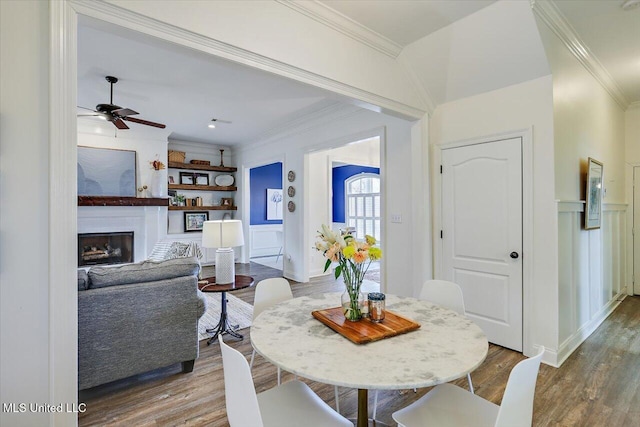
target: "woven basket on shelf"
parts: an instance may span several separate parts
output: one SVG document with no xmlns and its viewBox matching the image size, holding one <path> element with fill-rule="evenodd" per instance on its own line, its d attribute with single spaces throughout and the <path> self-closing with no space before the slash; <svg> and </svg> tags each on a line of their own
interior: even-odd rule
<svg viewBox="0 0 640 427">
<path fill-rule="evenodd" d="M 170 150 L 168 152 L 168 161 L 171 162 L 175 162 L 184 163 L 185 161 L 185 152 Z"/>
</svg>

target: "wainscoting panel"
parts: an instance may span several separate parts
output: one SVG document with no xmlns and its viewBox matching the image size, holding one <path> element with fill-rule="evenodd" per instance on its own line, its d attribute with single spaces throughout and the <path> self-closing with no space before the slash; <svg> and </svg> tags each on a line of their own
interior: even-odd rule
<svg viewBox="0 0 640 427">
<path fill-rule="evenodd" d="M 281 247 L 278 241 L 276 232 L 278 231 L 283 232 L 283 224 L 274 224 L 272 225 L 251 225 L 250 228 L 251 238 L 250 257 L 273 256 L 277 255 Z"/>
<path fill-rule="evenodd" d="M 583 221 L 584 201 L 559 201 L 558 206 L 559 270 L 559 351 L 558 358 L 560 364 L 584 341 L 617 306 L 620 298 L 624 296 L 629 279 L 626 273 L 627 223 L 627 204 L 604 203 L 601 229 L 583 230 Z"/>
</svg>

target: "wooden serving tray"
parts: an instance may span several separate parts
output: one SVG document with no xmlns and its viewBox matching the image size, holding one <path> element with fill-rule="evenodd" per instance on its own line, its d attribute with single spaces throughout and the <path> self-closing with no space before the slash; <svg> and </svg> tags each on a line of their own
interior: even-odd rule
<svg viewBox="0 0 640 427">
<path fill-rule="evenodd" d="M 375 341 L 416 330 L 420 328 L 420 324 L 388 310 L 385 311 L 385 319 L 379 323 L 373 322 L 367 318 L 362 318 L 360 321 L 354 322 L 346 320 L 341 307 L 337 307 L 327 309 L 312 311 L 313 317 L 356 344 L 363 344 Z"/>
</svg>

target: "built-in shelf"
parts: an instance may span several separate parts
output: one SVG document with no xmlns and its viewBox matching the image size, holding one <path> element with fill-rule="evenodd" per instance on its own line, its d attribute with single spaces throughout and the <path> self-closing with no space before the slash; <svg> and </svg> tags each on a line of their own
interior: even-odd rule
<svg viewBox="0 0 640 427">
<path fill-rule="evenodd" d="M 168 206 L 168 198 L 143 198 L 129 197 L 107 196 L 78 196 L 78 206 Z"/>
<path fill-rule="evenodd" d="M 176 162 L 168 162 L 168 167 L 171 168 L 185 169 L 194 170 L 213 171 L 220 172 L 236 172 L 238 168 L 234 167 L 218 166 L 196 164 L 192 164 Z"/>
<path fill-rule="evenodd" d="M 233 186 L 210 186 L 200 185 L 178 184 L 169 184 L 168 189 L 180 190 L 203 191 L 237 191 L 237 187 Z"/>
<path fill-rule="evenodd" d="M 190 211 L 200 211 L 204 210 L 208 211 L 215 210 L 237 210 L 237 206 L 169 206 L 169 210 Z"/>
</svg>

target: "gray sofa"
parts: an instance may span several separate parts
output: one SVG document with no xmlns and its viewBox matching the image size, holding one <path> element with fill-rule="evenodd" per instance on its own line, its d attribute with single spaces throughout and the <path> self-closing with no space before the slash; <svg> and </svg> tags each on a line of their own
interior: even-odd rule
<svg viewBox="0 0 640 427">
<path fill-rule="evenodd" d="M 181 362 L 183 371 L 190 372 L 198 355 L 198 321 L 207 308 L 203 294 L 197 288 L 197 277 L 200 266 L 196 258 L 179 258 L 160 262 L 145 261 L 141 263 L 112 267 L 93 267 L 87 272 L 78 270 L 78 378 L 80 390 Z"/>
</svg>

